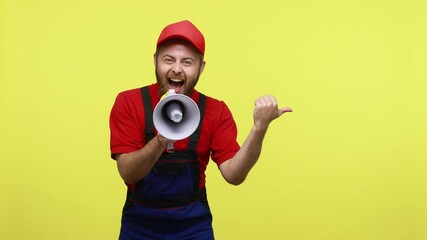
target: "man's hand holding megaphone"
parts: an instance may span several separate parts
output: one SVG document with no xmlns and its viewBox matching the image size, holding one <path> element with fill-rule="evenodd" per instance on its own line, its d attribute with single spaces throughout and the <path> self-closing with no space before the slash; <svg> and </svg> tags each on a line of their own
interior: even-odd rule
<svg viewBox="0 0 427 240">
<path fill-rule="evenodd" d="M 173 145 L 176 141 L 177 140 L 172 140 L 167 138 L 163 136 L 159 133 L 158 132 L 157 138 L 160 144 L 166 146 L 172 146 L 170 145 L 174 146 Z"/>
</svg>

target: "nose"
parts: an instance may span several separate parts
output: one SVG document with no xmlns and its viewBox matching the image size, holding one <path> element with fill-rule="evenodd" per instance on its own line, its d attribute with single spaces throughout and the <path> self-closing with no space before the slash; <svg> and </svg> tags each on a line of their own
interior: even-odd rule
<svg viewBox="0 0 427 240">
<path fill-rule="evenodd" d="M 175 62 L 177 63 L 173 64 L 172 68 L 172 72 L 175 74 L 178 74 L 182 72 L 182 67 L 180 63 L 179 62 Z"/>
</svg>

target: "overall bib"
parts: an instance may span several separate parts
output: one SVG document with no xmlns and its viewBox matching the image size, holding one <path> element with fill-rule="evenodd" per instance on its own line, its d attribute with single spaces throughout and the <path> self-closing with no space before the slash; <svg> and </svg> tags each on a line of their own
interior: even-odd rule
<svg viewBox="0 0 427 240">
<path fill-rule="evenodd" d="M 201 115 L 199 126 L 190 137 L 187 151 L 164 152 L 160 157 L 148 175 L 136 184 L 134 189 L 128 189 L 126 203 L 123 210 L 120 240 L 140 240 L 144 239 L 155 240 L 159 239 L 182 240 L 190 239 L 199 240 L 210 240 L 214 239 L 212 227 L 212 216 L 208 205 L 205 188 L 199 189 L 200 173 L 196 150 L 201 131 L 206 99 L 204 95 L 200 94 L 198 105 Z M 145 137 L 147 143 L 154 137 L 154 125 L 152 119 L 152 111 L 151 98 L 147 87 L 141 88 L 145 112 L 146 126 Z"/>
</svg>

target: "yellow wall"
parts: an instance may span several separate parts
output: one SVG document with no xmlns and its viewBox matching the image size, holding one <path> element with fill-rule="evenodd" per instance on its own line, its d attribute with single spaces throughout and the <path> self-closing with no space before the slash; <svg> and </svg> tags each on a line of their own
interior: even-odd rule
<svg viewBox="0 0 427 240">
<path fill-rule="evenodd" d="M 212 163 L 208 170 L 208 191 L 214 216 L 215 233 L 218 239 L 366 240 L 427 239 L 427 1 L 406 0 L 386 1 L 373 0 L 345 1 L 338 0 L 268 1 L 207 1 L 193 0 L 183 1 L 19 0 L 2 0 L 0 4 L 1 37 L 0 62 L 0 159 L 0 239 L 117 239 L 125 188 L 116 170 L 115 162 L 109 159 L 109 139 L 108 116 L 116 94 L 120 91 L 141 86 L 155 81 L 152 56 L 159 31 L 168 23 L 189 18 L 205 33 L 207 66 L 198 86 L 199 91 L 226 101 L 231 109 L 239 126 L 239 143 L 243 141 L 251 126 L 253 102 L 257 96 L 269 93 L 275 95 L 282 106 L 291 106 L 295 111 L 275 121 L 270 127 L 261 158 L 246 182 L 239 187 L 227 186 Z"/>
</svg>

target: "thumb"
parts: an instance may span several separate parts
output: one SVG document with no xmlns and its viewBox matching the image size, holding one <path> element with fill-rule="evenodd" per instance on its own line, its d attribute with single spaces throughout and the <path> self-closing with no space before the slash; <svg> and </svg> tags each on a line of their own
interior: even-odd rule
<svg viewBox="0 0 427 240">
<path fill-rule="evenodd" d="M 285 113 L 288 112 L 293 112 L 293 110 L 289 107 L 284 107 L 280 109 L 279 110 L 279 116 L 280 116 Z"/>
</svg>

